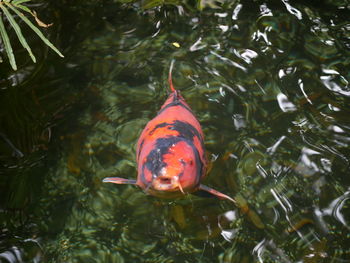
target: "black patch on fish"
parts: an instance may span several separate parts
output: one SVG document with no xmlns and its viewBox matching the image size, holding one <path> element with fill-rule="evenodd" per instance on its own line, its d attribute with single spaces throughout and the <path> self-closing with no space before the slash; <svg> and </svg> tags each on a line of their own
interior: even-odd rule
<svg viewBox="0 0 350 263">
<path fill-rule="evenodd" d="M 172 100 L 174 101 L 168 104 L 158 112 L 158 116 L 160 114 L 167 109 L 174 106 L 180 106 L 187 110 L 188 111 L 193 115 L 194 115 L 191 109 L 185 105 L 178 99 L 176 100 Z"/>
<path fill-rule="evenodd" d="M 141 150 L 144 144 L 145 140 L 146 139 L 143 139 L 140 144 L 139 146 L 139 150 L 137 154 L 137 159 L 139 162 L 139 158 L 141 151 Z"/>
<path fill-rule="evenodd" d="M 185 167 L 186 163 L 185 161 L 181 159 L 180 161 L 182 165 L 183 164 Z"/>
<path fill-rule="evenodd" d="M 150 182 L 147 182 L 144 173 L 145 167 L 154 175 L 158 176 L 162 168 L 166 167 L 168 165 L 164 161 L 163 156 L 169 152 L 169 148 L 173 145 L 183 141 L 189 145 L 192 149 L 194 153 L 195 157 L 195 162 L 197 165 L 197 169 L 196 176 L 198 184 L 202 174 L 202 170 L 203 164 L 200 157 L 197 149 L 194 145 L 192 141 L 182 137 L 169 136 L 171 137 L 159 138 L 156 142 L 155 147 L 148 155 L 146 159 L 145 163 L 142 164 L 141 181 L 146 185 Z"/>
<path fill-rule="evenodd" d="M 199 131 L 192 125 L 186 122 L 185 122 L 177 120 L 172 123 L 168 123 L 164 122 L 157 125 L 149 132 L 149 135 L 151 135 L 159 128 L 168 127 L 169 130 L 173 130 L 178 131 L 179 135 L 173 138 L 179 137 L 189 141 L 193 144 L 193 138 L 196 136 L 200 142 L 203 154 L 202 158 L 205 159 L 204 143 L 203 138 Z M 138 156 L 139 156 L 141 151 L 142 151 L 142 147 L 144 143 L 144 141 L 142 141 L 139 148 Z M 157 139 L 156 148 L 160 147 L 157 144 L 159 139 Z M 163 165 L 160 169 L 164 167 Z M 168 137 L 164 137 L 165 139 Z M 167 136 L 166 133 L 165 136 Z"/>
<path fill-rule="evenodd" d="M 159 128 L 165 127 L 171 125 L 170 123 L 162 122 L 164 123 L 157 124 L 149 133 L 149 135 L 152 135 L 155 131 L 156 130 Z"/>
<path fill-rule="evenodd" d="M 171 124 L 164 122 L 162 123 L 161 123 L 155 126 L 147 135 L 152 135 L 155 131 L 156 130 L 159 128 L 165 127 Z M 143 145 L 145 141 L 145 140 L 144 138 L 140 144 L 139 149 L 139 150 L 137 154 L 137 158 L 139 158 Z"/>
<path fill-rule="evenodd" d="M 203 139 L 199 131 L 192 125 L 186 122 L 176 120 L 172 125 L 171 129 L 178 131 L 181 137 L 188 139 L 192 141 L 193 141 L 193 137 L 195 136 L 198 138 L 202 145 L 201 145 L 203 148 L 204 150 Z"/>
<path fill-rule="evenodd" d="M 198 138 L 201 143 L 202 148 L 204 149 L 204 145 L 202 136 L 198 130 L 192 125 L 186 122 L 176 120 L 172 123 L 168 123 L 164 122 L 157 125 L 149 132 L 149 135 L 151 135 L 159 128 L 168 127 L 169 130 L 174 130 L 178 132 L 180 137 L 193 141 L 193 137 L 195 136 Z"/>
<path fill-rule="evenodd" d="M 201 149 L 203 153 L 202 155 L 202 159 L 205 160 L 206 156 L 205 158 L 204 142 L 203 138 L 199 131 L 192 125 L 186 122 L 176 120 L 169 129 L 171 129 L 175 130 L 179 132 L 179 136 L 191 141 L 192 143 L 195 135 L 197 137 L 200 143 L 202 149 Z"/>
</svg>

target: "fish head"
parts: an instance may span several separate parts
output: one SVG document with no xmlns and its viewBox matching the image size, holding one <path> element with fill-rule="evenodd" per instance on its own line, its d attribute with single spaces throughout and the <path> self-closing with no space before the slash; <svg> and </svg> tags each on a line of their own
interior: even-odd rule
<svg viewBox="0 0 350 263">
<path fill-rule="evenodd" d="M 198 154 L 194 146 L 185 140 L 178 140 L 162 148 L 155 150 L 159 154 L 155 157 L 149 155 L 143 167 L 146 167 L 145 171 L 145 189 L 147 193 L 158 197 L 169 198 L 178 197 L 194 191 L 198 188 L 202 167 L 200 167 Z"/>
</svg>

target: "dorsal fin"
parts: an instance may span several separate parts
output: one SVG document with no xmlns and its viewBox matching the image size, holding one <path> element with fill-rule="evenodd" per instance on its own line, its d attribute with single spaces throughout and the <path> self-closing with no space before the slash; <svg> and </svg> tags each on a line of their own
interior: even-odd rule
<svg viewBox="0 0 350 263">
<path fill-rule="evenodd" d="M 173 59 L 171 62 L 170 68 L 169 70 L 168 81 L 170 88 L 171 92 L 175 92 L 176 91 L 173 85 L 172 78 L 172 71 L 175 60 Z"/>
</svg>

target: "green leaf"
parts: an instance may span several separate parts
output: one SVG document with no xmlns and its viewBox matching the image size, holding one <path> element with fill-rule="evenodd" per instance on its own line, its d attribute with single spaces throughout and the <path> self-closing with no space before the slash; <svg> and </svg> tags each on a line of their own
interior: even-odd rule
<svg viewBox="0 0 350 263">
<path fill-rule="evenodd" d="M 0 7 L 10 23 L 14 30 L 19 40 L 22 45 L 28 52 L 33 62 L 36 63 L 36 59 L 31 50 L 31 49 L 28 44 L 22 33 L 20 28 L 16 21 L 15 21 L 13 17 L 4 5 L 0 5 Z"/>
<path fill-rule="evenodd" d="M 16 7 L 21 9 L 31 14 L 32 14 L 31 10 L 27 7 L 20 4 L 16 4 L 13 6 L 17 6 Z"/>
<path fill-rule="evenodd" d="M 16 5 L 23 3 L 28 2 L 29 2 L 32 0 L 15 0 L 10 3 Z"/>
<path fill-rule="evenodd" d="M 35 25 L 26 17 L 15 8 L 12 6 L 8 4 L 7 4 L 24 22 L 40 37 L 44 43 L 57 53 L 59 56 L 64 57 L 62 53 L 49 41 Z"/>
<path fill-rule="evenodd" d="M 202 11 L 205 7 L 209 7 L 215 9 L 222 8 L 217 4 L 224 4 L 225 0 L 199 0 L 197 5 L 199 10 Z"/>
<path fill-rule="evenodd" d="M 181 1 L 179 0 L 144 0 L 142 4 L 142 8 L 145 9 L 150 9 L 156 7 L 167 5 L 177 5 L 181 4 Z"/>
<path fill-rule="evenodd" d="M 17 67 L 11 44 L 7 33 L 2 20 L 2 17 L 0 17 L 0 34 L 4 44 L 7 55 L 9 59 L 10 64 L 13 69 L 13 70 L 17 70 Z"/>
<path fill-rule="evenodd" d="M 144 2 L 143 0 L 142 7 L 144 9 L 150 9 L 155 7 L 160 6 L 163 4 L 163 0 L 145 0 Z"/>
</svg>

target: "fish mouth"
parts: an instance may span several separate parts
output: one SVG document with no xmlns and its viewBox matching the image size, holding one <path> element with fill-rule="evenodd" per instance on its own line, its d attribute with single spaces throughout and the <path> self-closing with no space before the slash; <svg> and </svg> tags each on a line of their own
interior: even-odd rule
<svg viewBox="0 0 350 263">
<path fill-rule="evenodd" d="M 175 191 L 179 191 L 185 194 L 182 187 L 178 176 L 173 176 L 171 177 L 164 175 L 156 177 L 152 180 L 151 185 L 152 189 L 156 190 L 157 191 L 167 191 L 171 192 Z"/>
</svg>

